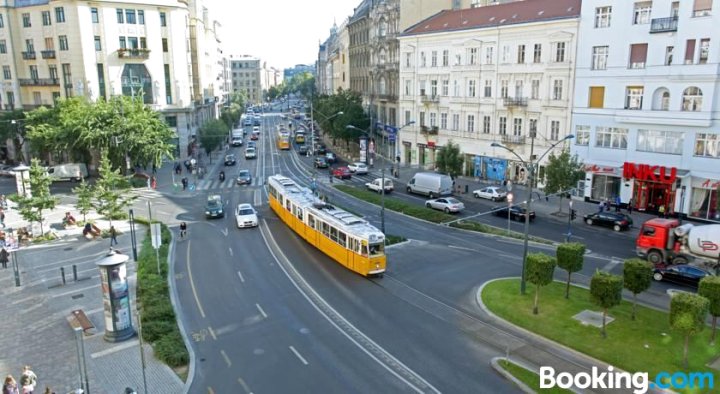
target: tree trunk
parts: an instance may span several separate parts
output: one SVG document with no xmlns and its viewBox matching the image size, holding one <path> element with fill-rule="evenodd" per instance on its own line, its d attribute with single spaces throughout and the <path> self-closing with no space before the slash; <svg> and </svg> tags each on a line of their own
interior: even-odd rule
<svg viewBox="0 0 720 394">
<path fill-rule="evenodd" d="M 636 298 L 637 294 L 635 293 L 633 293 L 633 300 L 632 311 L 631 320 L 636 320 L 636 304 L 637 300 Z"/>
<path fill-rule="evenodd" d="M 563 199 L 561 195 L 558 195 L 559 207 L 558 213 L 561 213 L 562 211 L 562 203 Z"/>
<path fill-rule="evenodd" d="M 565 298 L 568 299 L 569 299 L 569 294 L 571 277 L 571 273 L 572 272 L 568 271 L 568 276 L 566 285 L 566 289 Z"/>
<path fill-rule="evenodd" d="M 536 285 L 536 289 L 534 301 L 533 314 L 537 315 L 538 313 L 538 308 L 539 290 L 540 286 Z"/>
<path fill-rule="evenodd" d="M 710 344 L 714 346 L 716 334 L 716 330 L 717 316 L 713 315 L 712 332 Z"/>
<path fill-rule="evenodd" d="M 687 369 L 688 367 L 688 355 L 689 339 L 690 335 L 688 333 L 685 337 L 684 349 L 683 354 L 684 368 Z"/>
<path fill-rule="evenodd" d="M 603 338 L 607 338 L 606 329 L 606 318 L 607 308 L 605 308 L 603 309 L 602 328 L 602 334 Z"/>
</svg>

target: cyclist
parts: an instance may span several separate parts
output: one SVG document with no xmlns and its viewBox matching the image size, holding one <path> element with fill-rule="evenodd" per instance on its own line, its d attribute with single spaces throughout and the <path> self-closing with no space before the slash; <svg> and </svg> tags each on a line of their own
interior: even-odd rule
<svg viewBox="0 0 720 394">
<path fill-rule="evenodd" d="M 181 222 L 180 227 L 180 235 L 182 239 L 184 239 L 187 233 L 187 226 L 186 222 Z"/>
</svg>

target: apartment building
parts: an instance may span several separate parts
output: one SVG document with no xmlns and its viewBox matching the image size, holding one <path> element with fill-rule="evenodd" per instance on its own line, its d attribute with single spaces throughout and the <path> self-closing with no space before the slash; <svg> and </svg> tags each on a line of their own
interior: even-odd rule
<svg viewBox="0 0 720 394">
<path fill-rule="evenodd" d="M 400 124 L 415 123 L 400 130 L 398 151 L 403 164 L 434 168 L 437 151 L 451 140 L 459 146 L 465 158 L 465 174 L 491 180 L 527 182 L 527 174 L 523 161 L 540 160 L 539 171 L 541 185 L 546 161 L 553 144 L 558 144 L 554 151 L 558 153 L 567 143 L 558 143 L 570 133 L 575 54 L 581 0 L 528 0 L 466 9 L 443 11 L 414 25 L 400 36 Z M 495 142 L 505 145 L 517 154 L 491 146 Z"/>
<path fill-rule="evenodd" d="M 240 56 L 231 56 L 230 63 L 230 68 L 233 92 L 243 92 L 247 98 L 248 102 L 254 104 L 263 102 L 263 90 L 261 84 L 261 62 L 259 58 L 247 55 Z"/>
<path fill-rule="evenodd" d="M 596 201 L 619 196 L 623 203 L 631 203 L 637 210 L 654 212 L 664 205 L 666 211 L 708 220 L 720 221 L 718 206 L 718 193 L 720 185 L 720 122 L 718 118 L 720 39 L 712 36 L 720 22 L 720 6 L 717 0 L 669 1 L 584 0 L 579 33 L 573 121 L 575 140 L 572 145 L 572 152 L 578 155 L 586 165 L 586 175 L 579 187 L 586 199 Z"/>
</svg>

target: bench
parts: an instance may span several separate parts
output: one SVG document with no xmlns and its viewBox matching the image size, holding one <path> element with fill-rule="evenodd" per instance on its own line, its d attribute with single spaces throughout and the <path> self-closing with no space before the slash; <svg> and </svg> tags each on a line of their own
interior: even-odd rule
<svg viewBox="0 0 720 394">
<path fill-rule="evenodd" d="M 91 335 L 95 333 L 95 327 L 87 316 L 82 309 L 72 310 L 70 318 L 68 319 L 70 324 L 73 328 L 81 328 L 85 335 Z"/>
</svg>

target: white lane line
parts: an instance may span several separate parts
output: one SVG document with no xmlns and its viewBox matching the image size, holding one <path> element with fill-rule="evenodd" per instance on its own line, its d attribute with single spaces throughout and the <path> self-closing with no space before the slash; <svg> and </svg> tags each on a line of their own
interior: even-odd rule
<svg viewBox="0 0 720 394">
<path fill-rule="evenodd" d="M 228 234 L 228 229 L 227 227 L 224 229 L 220 231 L 225 235 L 223 236 L 226 236 L 227 238 Z"/>
<path fill-rule="evenodd" d="M 238 383 L 242 386 L 246 393 L 251 394 L 253 394 L 249 387 L 246 383 L 242 378 L 238 378 Z"/>
<path fill-rule="evenodd" d="M 448 244 L 448 248 L 456 249 L 461 250 L 473 252 L 477 252 L 478 251 L 470 248 L 464 247 L 459 246 L 449 245 Z"/>
<path fill-rule="evenodd" d="M 212 328 L 213 327 L 208 326 L 208 330 L 214 340 L 217 340 L 217 337 Z"/>
<path fill-rule="evenodd" d="M 233 251 L 231 247 L 229 247 L 228 250 L 229 250 L 229 254 L 232 256 L 234 256 L 234 255 Z"/>
<path fill-rule="evenodd" d="M 188 240 L 187 248 L 186 263 L 186 268 L 188 273 L 188 277 L 191 287 L 192 292 L 201 315 L 204 319 L 206 317 L 198 296 L 196 288 L 192 277 L 192 273 L 190 265 L 190 245 L 191 241 Z"/>
<path fill-rule="evenodd" d="M 268 316 L 263 309 L 259 304 L 256 304 L 256 306 L 259 311 L 263 317 L 267 319 Z"/>
<path fill-rule="evenodd" d="M 611 257 L 610 261 L 601 269 L 604 271 L 609 272 L 616 266 L 622 263 L 622 260 L 615 257 Z"/>
<path fill-rule="evenodd" d="M 308 365 L 309 364 L 302 356 L 293 346 L 289 346 L 289 348 L 298 358 L 304 365 Z"/>
<path fill-rule="evenodd" d="M 226 351 L 222 350 L 220 351 L 226 363 L 228 368 L 230 368 L 232 364 L 232 363 L 228 356 L 225 352 Z"/>
<path fill-rule="evenodd" d="M 239 271 L 237 271 L 238 276 L 240 280 L 240 281 L 244 283 L 245 281 L 245 280 L 241 272 Z"/>
</svg>

